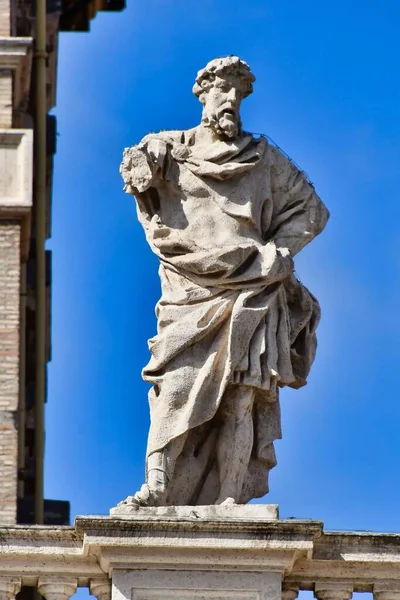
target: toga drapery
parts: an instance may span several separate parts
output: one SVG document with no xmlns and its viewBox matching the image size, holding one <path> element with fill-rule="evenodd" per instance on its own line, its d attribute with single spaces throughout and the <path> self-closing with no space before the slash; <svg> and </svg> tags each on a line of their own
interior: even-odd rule
<svg viewBox="0 0 400 600">
<path fill-rule="evenodd" d="M 276 463 L 272 441 L 281 437 L 278 388 L 284 386 L 299 387 L 304 385 L 316 352 L 316 329 L 321 314 L 317 300 L 293 275 L 293 256 L 322 231 L 328 218 L 327 210 L 302 172 L 265 138 L 245 134 L 233 142 L 220 141 L 204 147 L 195 145 L 196 130 L 163 132 L 146 136 L 139 145 L 127 151 L 121 169 L 129 190 L 136 195 L 139 220 L 144 228 L 148 243 L 159 258 L 162 294 L 156 308 L 158 322 L 157 335 L 148 341 L 152 358 L 143 371 L 143 378 L 152 384 L 149 396 L 151 419 L 147 456 L 166 447 L 172 439 L 189 432 L 183 451 L 178 460 L 168 504 L 213 504 L 218 496 L 219 485 L 215 459 L 215 448 L 219 424 L 218 408 L 229 383 L 252 386 L 256 391 L 253 413 L 254 445 L 240 502 L 264 495 L 268 491 L 267 474 Z M 183 498 L 182 489 L 190 490 Z"/>
</svg>

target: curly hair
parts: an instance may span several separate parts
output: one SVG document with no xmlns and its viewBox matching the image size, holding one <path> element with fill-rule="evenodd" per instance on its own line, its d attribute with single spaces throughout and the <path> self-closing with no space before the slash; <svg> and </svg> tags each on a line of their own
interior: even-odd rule
<svg viewBox="0 0 400 600">
<path fill-rule="evenodd" d="M 201 100 L 202 94 L 211 88 L 216 77 L 226 78 L 227 76 L 239 79 L 242 85 L 243 97 L 246 97 L 252 93 L 253 89 L 253 84 L 255 77 L 251 71 L 247 63 L 236 56 L 229 56 L 214 59 L 208 63 L 205 67 L 198 72 L 195 83 L 193 87 L 193 93 Z"/>
</svg>

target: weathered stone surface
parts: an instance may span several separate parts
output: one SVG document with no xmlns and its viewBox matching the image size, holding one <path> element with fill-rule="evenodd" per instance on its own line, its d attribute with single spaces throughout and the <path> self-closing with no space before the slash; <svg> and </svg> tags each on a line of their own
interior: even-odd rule
<svg viewBox="0 0 400 600">
<path fill-rule="evenodd" d="M 54 576 L 50 576 L 46 575 L 46 576 L 39 577 L 38 584 L 38 590 L 41 596 L 42 596 L 47 600 L 69 600 L 70 597 L 76 593 L 78 582 L 77 578 Z"/>
<path fill-rule="evenodd" d="M 2 296 L 0 310 L 0 482 L 0 523 L 15 523 L 16 517 L 18 441 L 16 418 L 16 413 L 18 405 L 19 353 L 19 298 L 20 248 L 20 234 L 21 226 L 17 221 L 0 221 L 0 288 Z"/>
<path fill-rule="evenodd" d="M 282 583 L 282 600 L 294 600 L 298 590 L 313 590 L 317 597 L 338 600 L 348 599 L 352 592 L 373 592 L 377 600 L 398 600 L 400 587 L 400 535 L 368 532 L 323 532 L 322 522 L 301 520 L 263 520 L 258 517 L 197 519 L 182 517 L 161 517 L 159 508 L 152 508 L 153 514 L 160 514 L 157 518 L 148 518 L 149 510 L 137 511 L 135 518 L 125 519 L 110 517 L 77 517 L 75 527 L 16 526 L 0 528 L 0 575 L 2 591 L 13 595 L 19 586 L 47 586 L 46 593 L 60 594 L 57 598 L 66 597 L 76 584 L 89 587 L 92 594 L 101 600 L 107 600 L 112 578 L 114 598 L 141 598 L 155 600 L 161 595 L 166 598 L 219 597 L 240 597 L 243 590 L 258 599 L 268 585 L 270 597 L 279 599 L 277 582 Z M 236 512 L 250 507 L 235 507 Z"/>
<path fill-rule="evenodd" d="M 95 556 L 98 563 L 112 579 L 112 600 L 147 600 L 179 598 L 187 600 L 199 598 L 266 600 L 281 600 L 282 576 L 292 569 L 296 559 L 311 557 L 314 540 L 321 532 L 321 523 L 312 521 L 295 521 L 264 520 L 260 517 L 266 507 L 255 505 L 251 512 L 250 505 L 230 508 L 231 518 L 214 516 L 224 511 L 222 506 L 194 508 L 206 514 L 204 519 L 188 518 L 185 509 L 180 507 L 146 508 L 136 512 L 136 517 L 131 519 L 81 517 L 77 519 L 76 525 L 78 532 L 84 535 L 84 551 L 87 556 Z"/>
<path fill-rule="evenodd" d="M 33 131 L 24 129 L 0 129 L 0 214 L 2 218 L 21 216 L 29 212 L 32 205 L 32 175 L 33 153 Z"/>
<path fill-rule="evenodd" d="M 174 571 L 117 570 L 113 578 L 113 600 L 155 600 L 169 600 L 173 599 L 190 600 L 206 599 L 215 600 L 281 600 L 281 576 L 279 572 L 239 572 L 185 571 L 178 572 Z"/>
<path fill-rule="evenodd" d="M 77 531 L 84 534 L 84 551 L 87 556 L 94 555 L 103 570 L 114 577 L 116 570 L 129 569 L 194 571 L 198 570 L 239 571 L 253 570 L 290 572 L 295 560 L 310 558 L 316 537 L 321 533 L 322 523 L 314 521 L 281 521 L 277 519 L 264 520 L 257 517 L 238 518 L 235 514 L 232 518 L 207 518 L 167 517 L 149 518 L 143 515 L 144 511 L 137 511 L 135 518 L 95 517 L 79 517 L 76 522 Z"/>
<path fill-rule="evenodd" d="M 216 520 L 227 519 L 231 521 L 238 519 L 245 519 L 274 520 L 278 519 L 278 506 L 269 504 L 230 505 L 225 503 L 220 505 L 192 506 L 170 506 L 148 507 L 141 507 L 140 512 L 134 504 L 127 504 L 116 507 L 109 512 L 113 516 L 155 520 L 173 519 L 206 520 Z"/>
<path fill-rule="evenodd" d="M 0 523 L 12 523 L 16 522 L 17 496 L 18 440 L 16 419 L 19 395 L 19 387 L 20 317 L 20 267 L 22 248 L 27 222 L 25 218 L 31 209 L 32 201 L 32 157 L 33 135 L 30 130 L 0 130 L 0 482 Z"/>
<path fill-rule="evenodd" d="M 29 91 L 31 60 L 31 54 L 32 38 L 10 37 L 8 32 L 7 37 L 0 36 L 0 128 L 11 128 L 13 123 L 13 108 L 18 107 L 23 97 Z M 3 17 L 5 17 L 4 12 L 2 15 L 3 5 L 10 4 L 3 1 L 0 5 L 0 32 L 4 23 Z"/>
<path fill-rule="evenodd" d="M 144 372 L 144 379 L 154 385 L 149 396 L 151 419 L 147 453 L 147 481 L 140 491 L 122 504 L 135 506 L 220 504 L 226 501 L 244 503 L 268 492 L 267 474 L 276 463 L 273 441 L 281 436 L 278 390 L 283 386 L 300 387 L 305 385 L 316 352 L 316 333 L 320 312 L 317 300 L 294 276 L 293 257 L 323 229 L 328 219 L 328 212 L 303 172 L 263 137 L 257 138 L 243 131 L 239 115 L 241 101 L 252 92 L 254 77 L 247 64 L 235 57 L 214 60 L 199 72 L 193 90 L 203 105 L 202 123 L 189 131 L 167 131 L 146 136 L 138 145 L 125 150 L 121 170 L 126 192 L 135 195 L 139 219 L 144 228 L 148 243 L 159 258 L 162 296 L 157 306 L 158 332 L 149 342 L 152 357 Z"/>
</svg>

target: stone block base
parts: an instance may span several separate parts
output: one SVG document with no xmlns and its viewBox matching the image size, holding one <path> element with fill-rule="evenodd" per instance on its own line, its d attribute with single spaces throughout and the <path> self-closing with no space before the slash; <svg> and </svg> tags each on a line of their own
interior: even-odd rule
<svg viewBox="0 0 400 600">
<path fill-rule="evenodd" d="M 140 570 L 136 571 L 128 570 L 119 570 L 113 576 L 112 600 L 262 600 L 281 600 L 281 577 L 279 573 L 273 572 L 262 573 L 252 572 L 235 572 L 201 571 L 188 569 L 176 571 L 168 570 Z"/>
<path fill-rule="evenodd" d="M 248 504 L 244 505 L 232 504 L 221 504 L 219 505 L 193 506 L 175 506 L 143 507 L 139 509 L 129 505 L 118 506 L 110 510 L 110 515 L 119 518 L 133 518 L 136 520 L 148 519 L 153 521 L 169 519 L 178 520 L 182 519 L 197 520 L 221 520 L 251 519 L 269 521 L 279 519 L 278 509 L 278 505 L 272 504 Z"/>
<path fill-rule="evenodd" d="M 101 568 L 112 580 L 112 600 L 226 600 L 279 600 L 282 596 L 282 581 L 292 570 L 297 560 L 311 558 L 315 538 L 321 534 L 322 523 L 314 521 L 279 521 L 277 505 L 249 505 L 191 506 L 148 508 L 140 509 L 128 514 L 119 514 L 113 509 L 113 517 L 79 517 L 76 522 L 77 533 L 84 536 L 84 554 L 88 557 L 92 555 Z"/>
</svg>

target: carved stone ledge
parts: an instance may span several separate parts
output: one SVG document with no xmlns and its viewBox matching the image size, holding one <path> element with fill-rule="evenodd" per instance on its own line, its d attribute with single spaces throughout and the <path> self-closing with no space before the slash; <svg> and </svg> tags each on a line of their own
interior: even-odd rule
<svg viewBox="0 0 400 600">
<path fill-rule="evenodd" d="M 298 596 L 299 592 L 299 588 L 300 586 L 294 583 L 284 582 L 282 586 L 282 600 L 296 600 Z"/>
<path fill-rule="evenodd" d="M 15 73 L 14 82 L 14 106 L 18 107 L 22 99 L 29 91 L 31 73 L 32 53 L 32 46 L 33 40 L 29 37 L 0 37 L 0 69 L 4 71 L 10 71 Z"/>
<path fill-rule="evenodd" d="M 29 129 L 0 129 L 0 173 L 1 177 L 0 184 L 0 217 L 5 218 L 14 218 L 24 214 L 30 211 L 32 204 L 32 175 L 33 153 L 33 131 Z"/>
<path fill-rule="evenodd" d="M 2 69 L 17 70 L 20 64 L 22 58 L 26 56 L 32 45 L 32 38 L 26 37 L 0 37 L 0 65 Z"/>
<path fill-rule="evenodd" d="M 100 579 L 95 579 L 91 580 L 89 586 L 90 594 L 94 596 L 99 600 L 111 600 L 111 581 L 107 579 L 102 579 L 98 578 Z"/>
<path fill-rule="evenodd" d="M 244 518 L 214 518 L 204 515 L 201 519 L 193 513 L 180 517 L 156 514 L 151 519 L 150 510 L 133 518 L 78 517 L 75 527 L 7 526 L 0 528 L 0 600 L 13 600 L 20 586 L 38 586 L 47 600 L 67 600 L 80 587 L 89 587 L 92 595 L 99 600 L 110 600 L 110 576 L 113 576 L 115 600 L 123 600 L 117 591 L 115 577 L 121 578 L 123 572 L 130 571 L 132 576 L 120 579 L 129 600 L 134 588 L 137 600 L 186 600 L 196 596 L 195 583 L 185 585 L 194 577 L 198 586 L 209 585 L 219 600 L 231 589 L 231 578 L 235 573 L 236 599 L 247 584 L 250 593 L 249 600 L 262 591 L 264 585 L 257 573 L 275 573 L 277 578 L 269 578 L 272 596 L 257 597 L 258 600 L 296 600 L 298 589 L 314 591 L 317 600 L 350 600 L 353 591 L 374 593 L 375 600 L 400 600 L 400 535 L 351 532 L 323 532 L 320 522 L 291 520 L 287 521 Z M 166 598 L 159 598 L 154 592 L 157 583 L 166 589 Z M 242 574 L 250 574 L 242 581 Z M 170 583 L 168 588 L 165 577 Z"/>
<path fill-rule="evenodd" d="M 22 222 L 21 239 L 21 255 L 26 256 L 28 251 L 30 230 L 30 215 L 32 204 L 32 175 L 33 153 L 33 131 L 28 129 L 0 129 L 0 219 L 17 219 Z"/>
<path fill-rule="evenodd" d="M 70 597 L 76 593 L 78 582 L 76 578 L 45 576 L 39 578 L 37 587 L 40 594 L 47 600 L 69 600 Z"/>
<path fill-rule="evenodd" d="M 21 579 L 17 577 L 10 577 L 2 576 L 0 579 L 0 600 L 14 600 L 16 594 L 20 591 L 21 587 Z"/>
<path fill-rule="evenodd" d="M 374 585 L 373 590 L 374 600 L 400 600 L 400 587 L 399 582 L 387 582 L 383 583 Z"/>
<path fill-rule="evenodd" d="M 321 523 L 316 521 L 268 520 L 247 517 L 243 518 L 234 518 L 204 516 L 203 518 L 196 516 L 196 507 L 192 507 L 191 514 L 177 518 L 160 516 L 155 509 L 153 517 L 148 514 L 149 510 L 142 514 L 140 510 L 128 518 L 92 517 L 77 517 L 75 524 L 77 531 L 83 538 L 83 551 L 86 557 L 93 556 L 104 572 L 111 576 L 116 569 L 180 570 L 194 570 L 239 571 L 272 571 L 282 573 L 290 573 L 296 560 L 311 558 L 315 537 L 321 534 Z"/>
<path fill-rule="evenodd" d="M 314 593 L 315 597 L 319 600 L 348 600 L 352 597 L 353 591 L 353 585 L 343 582 L 327 581 L 322 582 L 316 582 L 314 588 Z"/>
</svg>

